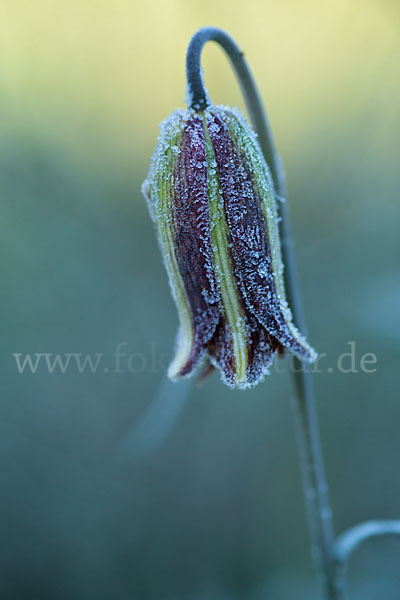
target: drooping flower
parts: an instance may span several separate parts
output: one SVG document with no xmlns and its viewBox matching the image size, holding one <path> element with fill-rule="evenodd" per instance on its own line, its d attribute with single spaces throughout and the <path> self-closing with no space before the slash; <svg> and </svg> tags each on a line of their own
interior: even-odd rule
<svg viewBox="0 0 400 600">
<path fill-rule="evenodd" d="M 303 360 L 312 362 L 317 355 L 293 324 L 285 294 L 277 215 L 276 196 L 270 173 L 254 133 L 240 111 L 212 105 L 202 111 L 176 110 L 161 125 L 161 132 L 148 176 L 142 187 L 156 228 L 161 250 L 169 277 L 170 286 L 177 306 L 180 321 L 174 358 L 169 369 L 169 376 L 173 379 L 191 375 L 202 359 L 220 370 L 224 382 L 233 387 L 244 388 L 257 384 L 268 372 L 274 355 L 287 350 Z"/>
</svg>

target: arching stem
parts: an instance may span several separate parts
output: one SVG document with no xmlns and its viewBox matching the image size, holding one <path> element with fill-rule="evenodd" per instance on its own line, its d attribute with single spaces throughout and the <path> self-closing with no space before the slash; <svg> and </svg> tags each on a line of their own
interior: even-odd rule
<svg viewBox="0 0 400 600">
<path fill-rule="evenodd" d="M 263 106 L 254 80 L 242 52 L 230 36 L 222 30 L 212 27 L 200 29 L 193 37 L 188 48 L 186 65 L 188 85 L 188 102 L 191 109 L 203 111 L 210 103 L 203 81 L 200 62 L 202 48 L 207 41 L 217 42 L 225 51 L 230 60 L 238 79 L 252 124 L 258 135 L 258 139 L 271 173 L 277 194 L 281 198 L 280 207 L 280 227 L 283 259 L 285 266 L 285 281 L 288 300 L 292 310 L 295 322 L 301 330 L 305 330 L 294 258 L 290 229 L 284 177 Z M 324 470 L 311 377 L 301 362 L 296 358 L 293 373 L 295 388 L 294 404 L 305 495 L 312 540 L 312 551 L 316 566 L 321 576 L 327 600 L 339 600 L 343 598 L 342 589 L 335 576 L 335 545 L 330 504 Z"/>
</svg>

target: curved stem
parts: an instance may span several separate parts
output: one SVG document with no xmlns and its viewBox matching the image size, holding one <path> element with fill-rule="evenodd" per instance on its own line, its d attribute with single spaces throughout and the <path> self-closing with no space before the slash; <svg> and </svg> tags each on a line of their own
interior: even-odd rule
<svg viewBox="0 0 400 600">
<path fill-rule="evenodd" d="M 283 190 L 284 186 L 283 174 L 278 160 L 269 126 L 258 90 L 243 53 L 231 37 L 225 32 L 217 28 L 207 27 L 197 31 L 192 38 L 188 46 L 186 63 L 188 106 L 197 111 L 203 110 L 211 103 L 204 85 L 200 61 L 203 46 L 208 41 L 217 42 L 225 51 L 236 74 L 246 105 L 251 121 L 256 132 L 267 163 L 270 169 L 274 182 L 279 184 L 276 188 L 279 195 L 278 186 Z"/>
<path fill-rule="evenodd" d="M 363 542 L 376 537 L 400 536 L 400 520 L 384 520 L 380 521 L 368 521 L 352 527 L 340 535 L 336 540 L 335 557 L 335 579 L 338 586 L 345 591 L 345 581 L 348 562 L 354 552 Z"/>
<path fill-rule="evenodd" d="M 352 527 L 337 538 L 336 545 L 336 559 L 337 563 L 342 565 L 346 564 L 353 553 L 363 542 L 371 538 L 385 536 L 400 536 L 400 520 L 384 520 L 382 521 L 368 521 Z"/>
<path fill-rule="evenodd" d="M 335 579 L 334 540 L 332 516 L 324 470 L 311 377 L 300 361 L 296 358 L 294 373 L 295 394 L 294 403 L 305 494 L 311 533 L 314 560 L 323 580 L 326 598 L 330 600 L 340 600 L 342 596 L 341 589 Z M 246 104 L 252 124 L 258 135 L 258 139 L 271 173 L 277 194 L 283 199 L 286 195 L 284 178 L 269 126 L 257 88 L 243 54 L 229 35 L 223 31 L 215 28 L 205 28 L 199 30 L 193 37 L 189 45 L 187 55 L 188 103 L 191 108 L 197 111 L 204 110 L 210 102 L 202 78 L 200 62 L 202 48 L 207 41 L 217 42 L 226 52 L 236 73 Z M 304 332 L 304 324 L 292 244 L 287 203 L 283 200 L 280 204 L 280 227 L 287 296 L 296 324 Z"/>
</svg>

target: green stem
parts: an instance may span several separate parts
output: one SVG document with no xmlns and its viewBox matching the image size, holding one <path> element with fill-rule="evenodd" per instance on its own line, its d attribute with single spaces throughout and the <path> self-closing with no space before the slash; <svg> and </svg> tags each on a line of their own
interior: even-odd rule
<svg viewBox="0 0 400 600">
<path fill-rule="evenodd" d="M 253 126 L 258 135 L 258 139 L 271 172 L 277 194 L 281 198 L 280 209 L 281 222 L 280 226 L 283 260 L 285 265 L 285 281 L 288 300 L 292 310 L 295 323 L 304 332 L 304 325 L 290 229 L 287 203 L 283 200 L 286 196 L 284 177 L 276 151 L 266 115 L 256 85 L 243 54 L 230 36 L 222 30 L 214 28 L 202 28 L 194 35 L 189 45 L 187 55 L 188 103 L 193 110 L 200 111 L 207 107 L 209 100 L 202 78 L 200 62 L 202 48 L 207 41 L 217 42 L 225 51 L 231 62 L 239 82 Z M 329 600 L 339 600 L 343 598 L 342 589 L 335 577 L 335 545 L 331 511 L 323 463 L 312 384 L 310 374 L 299 360 L 295 359 L 293 374 L 295 387 L 294 404 L 305 495 L 312 539 L 312 551 L 316 566 L 321 576 L 325 592 L 325 597 Z"/>
</svg>

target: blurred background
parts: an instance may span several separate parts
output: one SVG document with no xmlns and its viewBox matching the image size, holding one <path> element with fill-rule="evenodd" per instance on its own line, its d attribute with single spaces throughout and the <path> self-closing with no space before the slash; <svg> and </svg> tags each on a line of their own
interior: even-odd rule
<svg viewBox="0 0 400 600">
<path fill-rule="evenodd" d="M 399 281 L 400 9 L 396 0 L 215 1 L 69 0 L 2 0 L 0 7 L 0 162 L 2 286 L 2 385 L 0 431 L 1 597 L 7 599 L 271 600 L 320 597 L 311 561 L 291 405 L 292 385 L 286 361 L 253 391 L 232 392 L 214 375 L 200 388 L 162 383 L 173 348 L 177 318 L 145 202 L 140 191 L 158 135 L 158 123 L 184 103 L 184 56 L 190 36 L 203 25 L 225 28 L 243 48 L 262 93 L 287 174 L 293 231 L 310 343 L 324 356 L 314 377 L 324 452 L 337 532 L 364 519 L 400 517 Z M 362 547 L 350 562 L 349 587 L 351 600 L 398 599 L 400 595 L 400 541 L 379 539 Z M 235 79 L 221 50 L 210 42 L 202 55 L 206 82 L 214 102 L 244 107 Z M 363 370 L 360 362 L 367 352 L 377 359 Z M 99 368 L 78 368 L 88 354 Z M 67 369 L 51 361 L 72 354 Z"/>
</svg>

